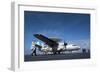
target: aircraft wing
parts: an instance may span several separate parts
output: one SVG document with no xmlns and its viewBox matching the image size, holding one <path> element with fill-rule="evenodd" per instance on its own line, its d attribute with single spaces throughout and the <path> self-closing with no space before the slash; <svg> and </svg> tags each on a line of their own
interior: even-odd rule
<svg viewBox="0 0 100 73">
<path fill-rule="evenodd" d="M 48 38 L 41 34 L 34 34 L 35 37 L 42 41 L 49 46 L 52 47 L 58 46 L 58 43 Z"/>
</svg>

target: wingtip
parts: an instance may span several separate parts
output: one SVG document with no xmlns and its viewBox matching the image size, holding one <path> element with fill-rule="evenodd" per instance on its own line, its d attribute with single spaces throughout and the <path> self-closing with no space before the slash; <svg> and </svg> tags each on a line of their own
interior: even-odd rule
<svg viewBox="0 0 100 73">
<path fill-rule="evenodd" d="M 42 34 L 33 34 L 33 36 L 37 36 Z"/>
</svg>

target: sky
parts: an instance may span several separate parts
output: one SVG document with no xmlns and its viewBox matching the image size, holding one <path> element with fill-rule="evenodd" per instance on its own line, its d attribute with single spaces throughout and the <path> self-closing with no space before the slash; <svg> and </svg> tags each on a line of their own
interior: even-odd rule
<svg viewBox="0 0 100 73">
<path fill-rule="evenodd" d="M 32 42 L 33 41 L 39 41 L 38 39 L 33 36 L 33 34 L 40 34 L 44 35 L 48 37 L 56 37 L 62 39 L 62 41 L 65 41 L 69 43 L 70 45 L 70 43 L 77 44 L 82 47 L 84 47 L 89 49 L 90 45 L 89 42 L 90 44 L 90 14 L 74 13 L 65 13 L 51 12 L 47 12 L 31 11 L 24 11 L 24 54 L 30 54 L 30 50 Z"/>
</svg>

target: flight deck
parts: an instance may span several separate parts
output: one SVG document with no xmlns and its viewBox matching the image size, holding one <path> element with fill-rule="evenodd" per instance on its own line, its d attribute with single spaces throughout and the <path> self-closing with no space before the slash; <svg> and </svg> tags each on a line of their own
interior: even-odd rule
<svg viewBox="0 0 100 73">
<path fill-rule="evenodd" d="M 24 56 L 24 60 L 25 62 L 36 61 L 41 61 L 54 60 L 65 60 L 78 59 L 90 59 L 90 52 L 85 52 L 87 53 L 70 53 L 64 54 L 60 54 L 52 55 L 54 54 L 44 55 L 39 55 L 35 56 L 27 55 Z"/>
</svg>

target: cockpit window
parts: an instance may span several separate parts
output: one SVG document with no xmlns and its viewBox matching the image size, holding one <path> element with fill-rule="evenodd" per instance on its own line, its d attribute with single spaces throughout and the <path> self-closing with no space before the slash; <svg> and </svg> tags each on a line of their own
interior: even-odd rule
<svg viewBox="0 0 100 73">
<path fill-rule="evenodd" d="M 71 46 L 75 46 L 77 45 L 73 45 Z"/>
</svg>

